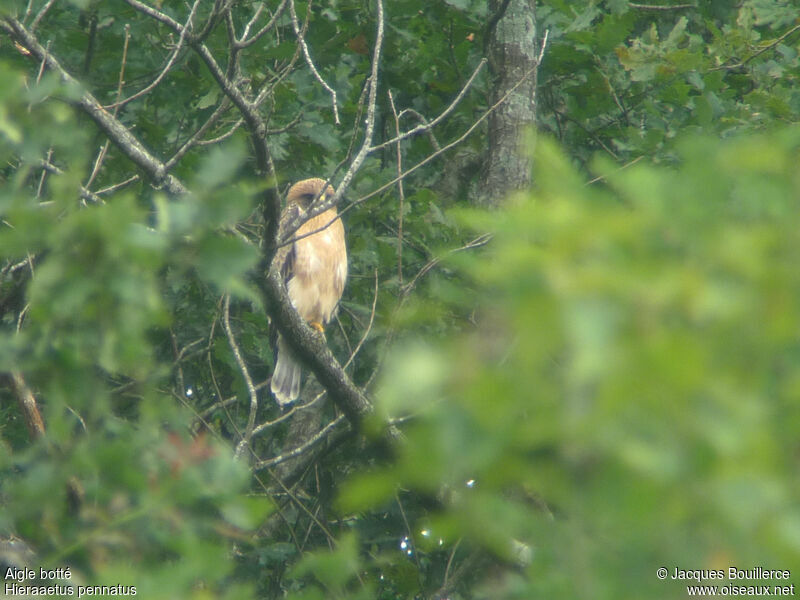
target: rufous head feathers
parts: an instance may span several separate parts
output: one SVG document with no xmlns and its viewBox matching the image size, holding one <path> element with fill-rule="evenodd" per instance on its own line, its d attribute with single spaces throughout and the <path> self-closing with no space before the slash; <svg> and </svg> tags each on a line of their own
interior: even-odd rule
<svg viewBox="0 0 800 600">
<path fill-rule="evenodd" d="M 320 194 L 325 184 L 325 180 L 318 178 L 310 178 L 295 183 L 289 190 L 287 197 L 287 204 L 295 203 L 306 209 Z M 328 185 L 324 195 L 320 200 L 324 200 L 333 196 L 334 190 L 332 186 Z"/>
</svg>

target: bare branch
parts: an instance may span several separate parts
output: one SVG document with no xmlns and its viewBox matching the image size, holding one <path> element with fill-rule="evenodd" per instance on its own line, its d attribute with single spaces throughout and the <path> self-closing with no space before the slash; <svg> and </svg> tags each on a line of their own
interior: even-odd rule
<svg viewBox="0 0 800 600">
<path fill-rule="evenodd" d="M 3 376 L 2 379 L 6 379 L 9 386 L 12 390 L 22 413 L 25 422 L 32 440 L 37 439 L 45 434 L 45 427 L 36 402 L 35 396 L 26 383 L 22 375 L 19 371 L 14 371 L 9 374 Z"/>
<path fill-rule="evenodd" d="M 259 471 L 271 467 L 295 457 L 309 450 L 324 440 L 336 427 L 340 425 L 345 418 L 345 415 L 340 415 L 307 440 L 302 444 L 284 453 L 272 458 L 259 461 L 253 465 L 253 471 Z"/>
<path fill-rule="evenodd" d="M 537 65 L 541 65 L 546 49 L 549 36 L 549 29 L 547 29 L 544 34 L 539 53 L 537 59 Z"/>
<path fill-rule="evenodd" d="M 96 191 L 95 194 L 99 196 L 103 194 L 108 194 L 113 192 L 139 180 L 140 179 L 139 175 L 134 175 L 118 183 Z"/>
<path fill-rule="evenodd" d="M 231 137 L 244 123 L 244 119 L 238 119 L 230 129 L 224 133 L 216 137 L 205 140 L 201 140 L 197 141 L 196 145 L 201 146 L 213 145 Z"/>
<path fill-rule="evenodd" d="M 401 110 L 398 116 L 401 120 L 407 114 L 412 116 L 417 119 L 420 123 L 426 127 L 426 131 L 432 146 L 435 150 L 439 150 L 441 146 L 433 133 L 428 121 L 421 113 L 411 108 L 408 108 Z"/>
<path fill-rule="evenodd" d="M 83 110 L 99 126 L 133 163 L 146 172 L 155 185 L 165 187 L 170 194 L 177 195 L 188 192 L 179 180 L 166 172 L 164 164 L 152 155 L 131 132 L 103 107 L 91 93 L 84 91 L 77 100 L 69 101 Z M 18 20 L 7 16 L 0 24 L 0 26 L 8 32 L 38 60 L 45 60 L 47 68 L 58 74 L 62 82 L 79 89 L 79 84 L 60 64 Z"/>
<path fill-rule="evenodd" d="M 641 155 L 626 163 L 614 171 L 618 172 L 628 168 L 642 160 L 645 156 Z M 606 175 L 600 175 L 585 183 L 587 186 L 602 181 L 606 180 Z"/>
<path fill-rule="evenodd" d="M 471 135 L 488 116 L 503 104 L 512 93 L 529 77 L 533 74 L 538 66 L 534 66 L 492 106 L 485 111 L 461 136 L 428 156 L 406 171 L 369 193 L 355 200 L 338 212 L 337 216 L 317 229 L 299 236 L 287 237 L 282 238 L 280 245 L 284 246 L 324 230 L 348 211 L 369 199 L 387 190 L 399 181 L 454 147 L 458 145 Z M 322 212 L 317 208 L 307 212 L 306 220 Z M 327 202 L 323 206 L 333 203 Z M 294 230 L 295 232 L 299 225 Z"/>
<path fill-rule="evenodd" d="M 253 434 L 253 430 L 255 426 L 255 420 L 258 408 L 258 399 L 257 392 L 230 325 L 230 294 L 226 294 L 224 298 L 223 314 L 222 325 L 237 364 L 241 372 L 247 388 L 250 401 L 250 409 L 246 429 L 241 441 L 237 444 L 235 452 L 235 457 L 240 458 L 244 450 L 249 444 Z"/>
<path fill-rule="evenodd" d="M 408 296 L 410 292 L 414 289 L 420 279 L 441 262 L 444 256 L 484 246 L 490 242 L 493 236 L 490 234 L 482 234 L 461 247 L 449 250 L 444 255 L 433 258 L 420 269 L 410 282 L 401 288 L 401 293 L 403 297 Z"/>
<path fill-rule="evenodd" d="M 118 113 L 118 108 L 124 82 L 124 74 L 127 61 L 127 56 L 130 38 L 130 25 L 126 24 L 124 28 L 124 37 L 123 50 L 120 69 L 118 79 L 118 83 L 116 95 L 116 104 L 112 113 L 116 117 Z M 107 139 L 97 156 L 91 173 L 85 185 L 87 188 L 91 185 L 99 171 L 106 156 L 110 141 Z"/>
<path fill-rule="evenodd" d="M 48 170 L 45 168 L 43 168 L 37 188 L 36 195 L 36 199 L 40 199 L 42 194 L 46 177 Z M 48 149 L 46 157 L 42 165 L 49 165 L 52 158 L 53 149 L 52 147 Z"/>
<path fill-rule="evenodd" d="M 256 157 L 256 164 L 261 174 L 274 174 L 274 170 L 270 166 L 271 160 L 265 140 L 266 126 L 256 108 L 226 75 L 213 56 L 207 46 L 191 35 L 187 35 L 187 41 L 203 61 L 214 79 L 222 90 L 230 99 L 240 112 L 246 123 L 250 132 Z M 167 15 L 156 9 L 144 4 L 138 0 L 124 0 L 132 7 L 166 25 L 181 36 L 185 29 L 176 21 Z"/>
<path fill-rule="evenodd" d="M 369 335 L 373 326 L 378 296 L 379 283 L 377 270 L 376 268 L 374 273 L 375 279 L 375 286 L 372 306 L 369 321 L 364 333 L 351 353 L 349 358 L 343 366 L 345 370 L 351 363 L 359 352 Z"/>
<path fill-rule="evenodd" d="M 232 4 L 233 4 L 232 0 L 214 0 L 214 5 L 207 21 L 203 27 L 193 38 L 196 43 L 200 43 L 207 38 L 217 24 L 224 8 L 229 12 Z"/>
<path fill-rule="evenodd" d="M 212 114 L 197 130 L 194 134 L 187 139 L 171 158 L 166 161 L 165 166 L 166 170 L 171 170 L 189 150 L 195 146 L 200 145 L 207 145 L 215 141 L 201 141 L 200 138 L 214 125 L 230 106 L 229 98 L 225 97 Z M 243 121 L 241 119 L 236 127 L 216 140 L 220 141 L 231 135 Z"/>
<path fill-rule="evenodd" d="M 37 75 L 36 80 L 35 79 L 37 86 L 41 81 L 41 79 L 44 73 L 46 62 L 44 58 L 42 58 Z M 45 55 L 49 54 L 51 43 L 49 39 L 45 47 Z"/>
<path fill-rule="evenodd" d="M 238 48 L 243 49 L 257 42 L 261 37 L 274 28 L 279 18 L 285 9 L 287 5 L 288 0 L 282 0 L 280 4 L 276 9 L 269 21 L 256 33 L 252 37 L 248 39 L 249 31 L 257 18 L 263 5 L 259 5 L 259 9 L 251 20 L 246 26 L 240 39 L 236 45 Z"/>
<path fill-rule="evenodd" d="M 325 392 L 323 392 L 318 394 L 311 400 L 303 404 L 292 405 L 292 408 L 278 417 L 270 421 L 265 421 L 254 428 L 253 433 L 253 437 L 276 425 L 287 420 L 298 412 L 314 405 L 325 396 Z"/>
<path fill-rule="evenodd" d="M 659 11 L 669 11 L 687 9 L 696 7 L 692 4 L 666 5 L 647 5 L 630 2 L 628 3 L 631 8 L 640 10 Z"/>
<path fill-rule="evenodd" d="M 196 0 L 192 6 L 185 25 L 182 27 L 177 44 L 168 59 L 166 64 L 153 81 L 142 89 L 123 100 L 119 100 L 119 93 L 117 101 L 112 105 L 105 106 L 106 110 L 111 108 L 115 109 L 115 115 L 117 109 L 139 98 L 148 93 L 158 86 L 167 74 L 172 68 L 176 61 L 180 52 L 183 48 L 185 41 L 187 32 L 192 28 L 192 23 L 200 0 Z M 127 49 L 127 35 L 126 37 L 126 51 Z"/>
<path fill-rule="evenodd" d="M 45 17 L 47 13 L 54 4 L 56 0 L 48 0 L 44 6 L 36 16 L 30 26 L 30 31 L 34 32 L 43 18 Z"/>
<path fill-rule="evenodd" d="M 800 24 L 793 27 L 777 38 L 748 57 L 737 64 L 729 65 L 723 65 L 710 69 L 711 71 L 724 70 L 734 70 L 742 67 L 762 54 L 772 49 L 782 42 L 788 37 L 800 30 Z"/>
<path fill-rule="evenodd" d="M 305 60 L 315 78 L 332 97 L 333 110 L 335 123 L 340 124 L 336 91 L 323 79 L 316 67 L 312 59 L 303 33 L 300 28 L 296 12 L 294 0 L 289 0 L 289 7 L 292 24 L 295 34 L 302 49 Z M 310 1 L 308 10 L 310 11 L 311 2 Z"/>
<path fill-rule="evenodd" d="M 404 192 L 403 179 L 398 179 L 398 186 L 399 203 L 398 214 L 397 252 L 398 274 L 398 278 L 401 285 L 403 280 L 402 260 L 403 244 L 403 227 L 404 207 L 405 197 Z M 398 176 L 402 174 L 402 150 L 400 136 L 400 121 L 391 91 L 387 92 L 395 122 L 395 129 L 398 140 L 396 144 L 396 159 Z"/>
<path fill-rule="evenodd" d="M 529 77 L 538 69 L 538 64 L 533 67 L 493 105 L 486 110 L 464 133 L 456 139 L 419 162 L 399 176 L 360 198 L 352 202 L 340 212 L 340 215 L 370 198 L 383 192 L 393 186 L 398 180 L 406 177 L 415 171 L 436 158 L 440 155 L 456 146 L 472 134 L 485 119 L 502 105 L 515 90 Z"/>
<path fill-rule="evenodd" d="M 289 62 L 282 70 L 272 81 L 265 83 L 253 102 L 254 107 L 260 107 L 269 95 L 277 86 L 293 69 L 301 54 L 301 50 L 299 46 L 297 46 L 293 55 Z M 305 21 L 303 28 L 305 32 L 309 21 Z"/>
<path fill-rule="evenodd" d="M 79 191 L 79 196 L 84 200 L 97 204 L 103 204 L 104 200 L 94 193 L 89 190 L 84 186 L 80 186 Z M 40 163 L 44 173 L 45 172 L 57 175 L 64 175 L 64 171 L 49 162 L 51 152 L 48 150 L 48 159 L 44 160 Z M 37 192 L 37 198 L 39 195 Z"/>
<path fill-rule="evenodd" d="M 34 0 L 28 0 L 28 1 L 24 15 L 21 22 L 24 24 L 27 22 L 30 17 L 32 13 L 33 4 Z"/>
<path fill-rule="evenodd" d="M 284 237 L 280 242 L 285 242 L 285 238 L 294 233 L 302 223 L 324 212 L 339 202 L 355 174 L 360 168 L 366 158 L 373 150 L 371 146 L 375 123 L 376 103 L 378 80 L 378 73 L 384 35 L 384 9 L 382 0 L 376 0 L 377 14 L 377 25 L 376 40 L 371 65 L 371 71 L 369 79 L 369 90 L 367 94 L 367 113 L 364 138 L 361 148 L 353 159 L 347 171 L 342 178 L 333 196 L 325 201 L 319 202 L 319 198 L 315 199 L 310 208 L 305 214 L 299 215 L 286 226 Z M 321 230 L 328 226 L 329 224 L 321 228 Z"/>
<path fill-rule="evenodd" d="M 264 3 L 259 3 L 256 8 L 252 17 L 247 23 L 244 28 L 242 34 L 241 39 L 246 39 L 249 34 L 250 30 L 258 19 L 264 9 Z M 270 20 L 275 22 L 275 16 Z M 230 14 L 230 11 L 227 13 Z"/>
<path fill-rule="evenodd" d="M 434 119 L 426 123 L 421 124 L 406 132 L 371 148 L 370 151 L 376 151 L 396 143 L 417 134 L 431 129 L 443 120 L 454 110 L 464 97 L 482 68 L 487 63 L 487 59 L 482 59 L 478 66 L 448 107 Z"/>
</svg>

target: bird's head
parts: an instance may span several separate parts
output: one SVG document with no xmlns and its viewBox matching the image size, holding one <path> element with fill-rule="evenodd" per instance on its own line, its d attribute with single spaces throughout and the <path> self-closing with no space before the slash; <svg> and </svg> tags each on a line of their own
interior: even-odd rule
<svg viewBox="0 0 800 600">
<path fill-rule="evenodd" d="M 315 199 L 320 196 L 319 202 L 323 202 L 334 195 L 334 190 L 332 186 L 328 185 L 323 195 L 320 194 L 325 184 L 325 180 L 318 178 L 310 178 L 295 183 L 289 190 L 287 197 L 287 205 L 296 204 L 300 206 L 303 210 L 307 210 Z"/>
</svg>

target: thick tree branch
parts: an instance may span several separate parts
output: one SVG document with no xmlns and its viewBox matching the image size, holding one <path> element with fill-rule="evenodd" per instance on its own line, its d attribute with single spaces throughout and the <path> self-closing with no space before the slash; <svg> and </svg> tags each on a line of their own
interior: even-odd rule
<svg viewBox="0 0 800 600">
<path fill-rule="evenodd" d="M 326 344 L 323 336 L 310 328 L 292 306 L 279 272 L 272 268 L 259 282 L 262 293 L 269 303 L 273 323 L 288 342 L 298 358 L 310 368 L 336 405 L 355 426 L 359 426 L 365 417 L 374 413 L 374 407 L 361 389 L 353 383 L 341 367 Z M 388 432 L 389 438 L 400 438 L 400 433 L 391 426 Z"/>
<path fill-rule="evenodd" d="M 130 160 L 145 172 L 156 186 L 165 188 L 170 194 L 177 195 L 183 194 L 188 191 L 177 178 L 167 173 L 165 165 L 148 151 L 136 137 L 110 113 L 106 111 L 93 95 L 85 90 L 77 100 L 69 101 L 85 112 Z M 13 18 L 7 17 L 0 24 L 19 44 L 23 46 L 37 59 L 44 62 L 47 68 L 58 74 L 63 83 L 80 88 L 80 85 L 20 22 Z"/>
<path fill-rule="evenodd" d="M 273 270 L 262 269 L 266 276 L 260 282 L 261 290 L 274 322 L 298 356 L 310 369 L 325 388 L 332 399 L 353 424 L 357 426 L 365 416 L 373 412 L 373 406 L 364 394 L 350 379 L 338 363 L 321 337 L 312 332 L 292 307 L 279 274 Z M 164 185 L 172 194 L 182 194 L 188 191 L 177 178 L 168 174 L 165 164 L 153 156 L 126 127 L 100 105 L 92 95 L 85 91 L 75 104 L 86 112 L 121 150 L 157 184 Z M 275 176 L 264 138 L 265 124 L 255 108 L 226 76 L 204 44 L 200 43 L 188 33 L 185 42 L 197 52 L 221 88 L 239 110 L 247 125 L 254 143 L 259 171 Z M 373 56 L 369 85 L 367 117 L 363 145 L 353 160 L 337 191 L 339 198 L 369 153 L 375 122 L 375 106 L 384 23 L 383 16 L 383 3 L 378 1 L 378 33 Z M 16 19 L 4 19 L 2 27 L 68 84 L 77 86 L 77 82 Z M 270 265 L 278 230 L 278 219 L 280 203 L 275 185 L 266 194 L 264 206 L 267 228 L 263 266 Z M 166 25 L 179 34 L 183 33 L 183 26 L 159 11 L 136 0 L 125 0 L 128 4 Z M 400 437 L 396 429 L 390 429 L 389 437 Z"/>
<path fill-rule="evenodd" d="M 187 40 L 189 44 L 203 61 L 220 88 L 240 112 L 250 132 L 256 159 L 257 169 L 261 175 L 274 175 L 273 170 L 270 166 L 271 160 L 266 143 L 266 126 L 257 109 L 245 96 L 219 65 L 209 49 L 201 40 L 186 31 L 182 25 L 164 13 L 137 0 L 125 0 L 130 6 L 162 23 Z"/>
</svg>

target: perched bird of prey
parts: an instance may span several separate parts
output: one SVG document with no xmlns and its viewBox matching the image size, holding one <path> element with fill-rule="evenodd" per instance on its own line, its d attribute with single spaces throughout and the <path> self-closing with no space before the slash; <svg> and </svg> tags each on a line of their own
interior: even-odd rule
<svg viewBox="0 0 800 600">
<path fill-rule="evenodd" d="M 292 236 L 296 241 L 280 250 L 275 257 L 286 284 L 289 297 L 295 309 L 312 327 L 324 333 L 324 327 L 334 316 L 343 291 L 347 275 L 347 253 L 343 226 L 335 206 L 303 223 Z M 277 346 L 277 360 L 271 381 L 270 388 L 278 403 L 283 406 L 294 401 L 299 395 L 301 379 L 301 367 L 282 337 L 278 335 Z M 281 221 L 285 222 L 287 216 L 304 213 L 319 195 L 319 203 L 333 196 L 335 190 L 329 185 L 322 194 L 325 183 L 324 179 L 312 178 L 298 182 L 290 188 Z"/>
</svg>

